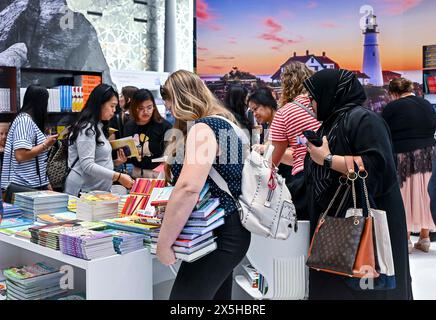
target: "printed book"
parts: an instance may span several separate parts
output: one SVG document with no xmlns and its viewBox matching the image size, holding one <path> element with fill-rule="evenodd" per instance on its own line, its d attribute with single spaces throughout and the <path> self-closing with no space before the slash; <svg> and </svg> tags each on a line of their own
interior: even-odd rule
<svg viewBox="0 0 436 320">
<path fill-rule="evenodd" d="M 124 153 L 127 158 L 131 158 L 136 157 L 134 158 L 140 159 L 140 157 L 135 141 L 132 137 L 128 137 L 124 138 L 110 141 L 113 150 L 121 149 L 125 152 Z"/>
</svg>

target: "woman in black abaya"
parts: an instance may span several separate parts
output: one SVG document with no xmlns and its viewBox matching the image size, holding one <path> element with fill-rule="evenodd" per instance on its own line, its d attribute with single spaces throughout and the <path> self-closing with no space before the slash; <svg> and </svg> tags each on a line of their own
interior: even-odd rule
<svg viewBox="0 0 436 320">
<path fill-rule="evenodd" d="M 321 214 L 327 207 L 338 187 L 338 178 L 347 171 L 344 155 L 362 156 L 364 166 L 368 173 L 367 184 L 370 197 L 376 208 L 386 211 L 392 247 L 395 271 L 396 288 L 389 290 L 355 290 L 347 285 L 345 277 L 318 271 L 310 270 L 309 283 L 309 299 L 412 299 L 412 293 L 407 244 L 407 234 L 405 212 L 397 180 L 389 129 L 383 119 L 373 112 L 361 106 L 366 99 L 363 88 L 353 73 L 346 70 L 325 69 L 315 74 L 304 82 L 312 100 L 317 119 L 323 123 L 317 133 L 319 137 L 324 137 L 322 147 L 316 147 L 308 142 L 308 154 L 305 160 L 305 173 L 308 191 L 308 206 L 312 235 Z M 350 197 L 340 213 L 344 217 L 346 209 L 352 206 Z"/>
</svg>

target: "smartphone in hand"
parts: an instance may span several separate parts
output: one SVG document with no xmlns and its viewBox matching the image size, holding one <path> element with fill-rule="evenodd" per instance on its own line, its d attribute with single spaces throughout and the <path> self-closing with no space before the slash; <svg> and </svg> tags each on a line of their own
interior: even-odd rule
<svg viewBox="0 0 436 320">
<path fill-rule="evenodd" d="M 309 142 L 311 142 L 314 146 L 319 147 L 321 147 L 323 143 L 322 139 L 319 137 L 318 136 L 315 131 L 309 130 L 305 130 L 307 131 L 303 131 L 303 134 Z"/>
</svg>

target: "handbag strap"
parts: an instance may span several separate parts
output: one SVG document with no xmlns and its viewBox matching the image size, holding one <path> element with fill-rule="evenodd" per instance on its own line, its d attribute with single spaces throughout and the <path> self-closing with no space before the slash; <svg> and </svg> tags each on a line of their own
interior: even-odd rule
<svg viewBox="0 0 436 320">
<path fill-rule="evenodd" d="M 316 117 L 315 113 L 308 108 L 306 106 L 299 102 L 295 100 L 290 103 L 292 103 L 300 107 L 301 108 L 314 118 L 316 119 Z"/>
</svg>

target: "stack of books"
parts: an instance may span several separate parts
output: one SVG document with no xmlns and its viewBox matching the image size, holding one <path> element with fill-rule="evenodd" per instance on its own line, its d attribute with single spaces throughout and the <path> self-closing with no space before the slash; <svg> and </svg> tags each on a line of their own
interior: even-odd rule
<svg viewBox="0 0 436 320">
<path fill-rule="evenodd" d="M 77 202 L 79 198 L 74 196 L 69 195 L 68 206 L 68 210 L 72 212 L 76 212 L 77 210 Z"/>
<path fill-rule="evenodd" d="M 6 235 L 11 236 L 15 235 L 17 237 L 26 239 L 30 240 L 31 236 L 30 232 L 28 229 L 31 227 L 41 226 L 45 224 L 39 223 L 34 223 L 34 224 L 8 228 L 4 228 L 0 229 L 0 233 Z"/>
<path fill-rule="evenodd" d="M 115 254 L 112 237 L 112 235 L 107 233 L 82 228 L 77 230 L 65 230 L 60 233 L 60 249 L 62 253 L 82 259 L 89 260 L 110 256 Z"/>
<path fill-rule="evenodd" d="M 108 193 L 90 193 L 88 194 L 82 194 L 81 198 L 77 201 L 77 219 L 87 221 L 100 221 L 105 219 L 109 219 L 117 217 L 118 213 L 118 205 L 119 197 L 115 195 Z"/>
<path fill-rule="evenodd" d="M 136 222 L 134 217 L 121 217 L 123 218 L 107 219 L 102 221 L 109 227 L 114 229 L 119 230 L 127 231 L 144 235 L 144 246 L 149 246 L 151 242 L 151 235 L 154 229 L 158 228 L 157 226 L 149 225 Z"/>
<path fill-rule="evenodd" d="M 242 265 L 242 266 L 245 278 L 248 280 L 252 288 L 259 288 L 259 274 L 256 268 L 255 268 L 250 264 L 249 264 Z"/>
<path fill-rule="evenodd" d="M 122 214 L 122 212 L 128 197 L 130 196 L 128 195 L 121 195 L 120 198 L 118 206 L 118 216 L 121 216 Z"/>
<path fill-rule="evenodd" d="M 120 254 L 124 254 L 139 250 L 144 248 L 144 241 L 145 235 L 141 234 L 125 231 L 113 229 L 107 229 L 102 231 L 103 232 L 109 234 L 113 237 L 113 245 L 116 253 Z"/>
<path fill-rule="evenodd" d="M 219 207 L 219 199 L 211 197 L 207 183 L 200 193 L 199 199 L 195 208 L 178 238 L 172 247 L 175 253 L 176 258 L 184 261 L 191 262 L 200 258 L 215 250 L 217 245 L 212 231 L 224 223 L 225 210 Z M 159 219 L 159 214 L 164 217 L 160 219 L 165 219 L 165 210 L 169 197 L 170 197 L 166 191 L 161 199 L 154 200 L 150 203 L 156 207 L 155 218 L 149 217 L 140 217 L 142 223 L 146 223 L 151 219 Z M 158 236 L 158 232 L 155 232 L 151 238 L 150 253 L 156 254 Z"/>
<path fill-rule="evenodd" d="M 68 201 L 68 195 L 62 193 L 51 191 L 36 191 L 32 192 L 28 192 L 16 193 L 14 205 L 20 207 L 24 215 L 35 220 L 37 219 L 37 215 L 42 214 L 47 214 L 58 213 L 67 211 Z"/>
<path fill-rule="evenodd" d="M 60 273 L 58 269 L 45 263 L 40 262 L 33 265 L 25 266 L 20 266 L 4 270 L 3 274 L 6 279 L 7 293 L 7 300 L 40 300 L 45 299 L 65 293 L 67 292 L 61 288 L 60 283 L 61 278 L 64 274 Z"/>
<path fill-rule="evenodd" d="M 20 216 L 24 213 L 22 211 L 18 206 L 11 204 L 10 204 L 3 202 L 3 218 L 8 218 Z"/>
<path fill-rule="evenodd" d="M 124 206 L 121 212 L 121 216 L 129 216 L 136 215 L 138 210 L 144 210 L 147 206 L 152 192 L 154 188 L 163 188 L 165 185 L 165 180 L 161 179 L 151 179 L 139 178 L 135 180 L 133 187 L 132 185 L 131 194 L 127 198 Z"/>
<path fill-rule="evenodd" d="M 60 250 L 60 234 L 69 231 L 79 230 L 83 229 L 92 230 L 101 230 L 107 227 L 105 224 L 100 222 L 90 222 L 75 220 L 70 221 L 62 222 L 43 226 L 31 227 L 29 230 L 31 237 L 30 241 L 33 243 L 56 250 Z"/>
<path fill-rule="evenodd" d="M 8 299 L 7 298 L 7 293 L 6 278 L 4 277 L 2 272 L 0 272 L 0 301 Z"/>
</svg>

